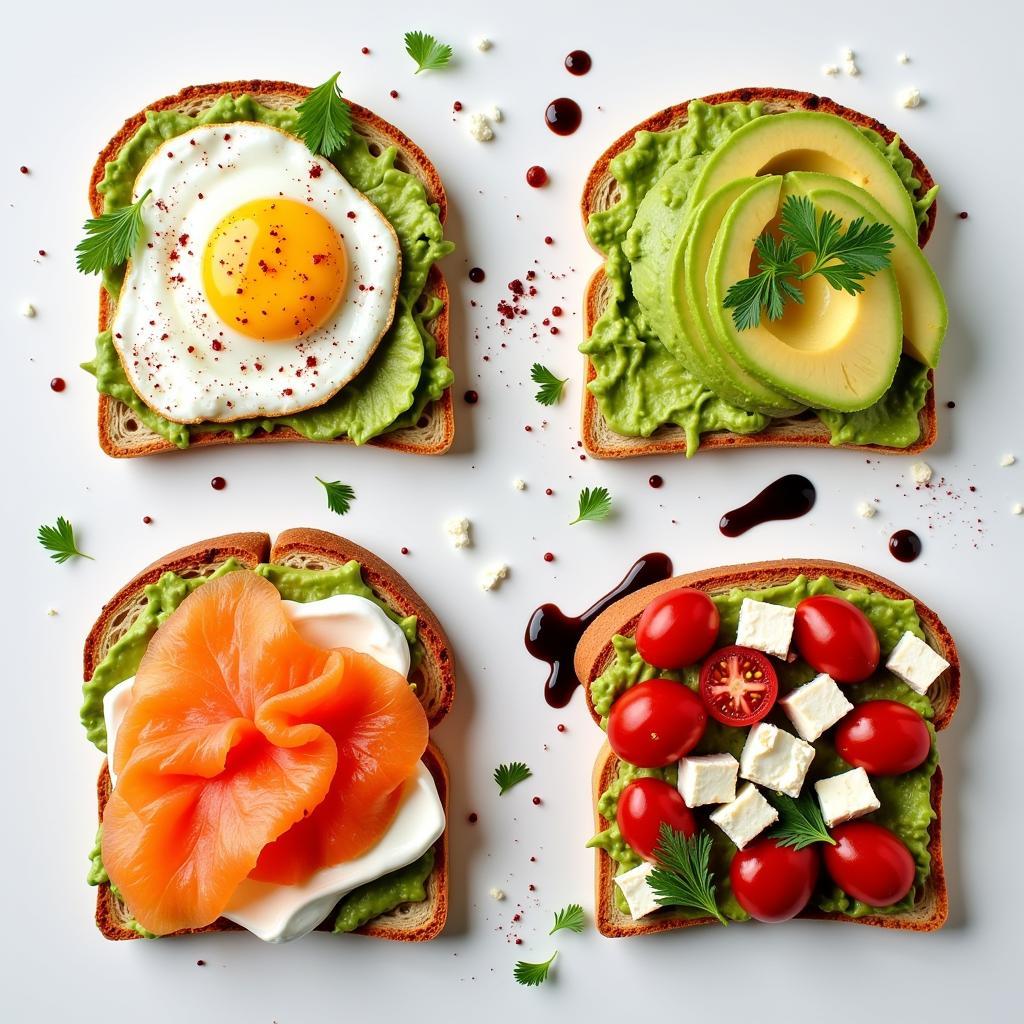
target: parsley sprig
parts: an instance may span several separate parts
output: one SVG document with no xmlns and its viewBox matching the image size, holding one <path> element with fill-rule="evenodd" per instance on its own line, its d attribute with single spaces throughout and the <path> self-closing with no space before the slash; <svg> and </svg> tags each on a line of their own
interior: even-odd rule
<svg viewBox="0 0 1024 1024">
<path fill-rule="evenodd" d="M 411 31 L 406 33 L 404 39 L 407 53 L 417 65 L 416 75 L 425 70 L 437 70 L 446 66 L 451 60 L 453 53 L 452 46 L 440 42 L 432 35 L 418 31 Z"/>
<path fill-rule="evenodd" d="M 582 906 L 578 904 L 570 904 L 556 912 L 553 926 L 548 935 L 552 935 L 559 930 L 566 929 L 578 934 L 584 930 L 585 916 Z"/>
<path fill-rule="evenodd" d="M 346 144 L 352 132 L 351 112 L 347 102 L 343 99 L 337 82 L 340 73 L 335 73 L 331 78 L 311 91 L 305 99 L 295 108 L 298 116 L 294 131 L 313 153 L 329 158 Z"/>
<path fill-rule="evenodd" d="M 719 909 L 715 897 L 716 888 L 710 866 L 711 836 L 703 830 L 691 839 L 662 822 L 655 854 L 657 865 L 648 878 L 648 883 L 654 892 L 657 902 L 663 906 L 676 906 L 703 912 L 725 924 L 726 920 Z"/>
<path fill-rule="evenodd" d="M 501 764 L 494 770 L 493 777 L 499 788 L 499 795 L 503 795 L 509 790 L 532 776 L 532 770 L 523 762 L 515 761 L 507 764 Z"/>
<path fill-rule="evenodd" d="M 782 846 L 790 846 L 797 850 L 819 842 L 835 845 L 835 841 L 829 833 L 817 800 L 808 794 L 795 799 L 782 794 L 774 794 L 772 800 L 780 814 L 780 820 L 770 834 Z"/>
<path fill-rule="evenodd" d="M 318 477 L 314 477 L 326 490 L 328 509 L 339 515 L 345 515 L 349 510 L 352 502 L 356 496 L 354 489 L 349 485 L 338 481 L 328 482 Z"/>
<path fill-rule="evenodd" d="M 803 303 L 803 294 L 797 284 L 817 274 L 821 274 L 832 288 L 856 295 L 864 290 L 863 279 L 889 266 L 894 233 L 888 224 L 869 223 L 862 217 L 855 218 L 843 232 L 843 220 L 827 209 L 819 216 L 811 199 L 806 196 L 788 196 L 783 204 L 778 239 L 765 231 L 754 244 L 759 258 L 759 273 L 734 283 L 725 295 L 724 306 L 731 310 L 735 326 L 741 330 L 760 325 L 762 309 L 771 321 L 781 318 L 787 301 Z M 813 257 L 808 263 L 800 261 L 807 256 Z"/>
<path fill-rule="evenodd" d="M 72 558 L 79 557 L 92 560 L 92 556 L 85 554 L 77 546 L 72 525 L 65 517 L 61 516 L 57 520 L 55 526 L 41 525 L 38 529 L 37 538 L 40 545 L 50 553 L 50 557 L 58 564 L 63 564 Z"/>
<path fill-rule="evenodd" d="M 583 488 L 579 496 L 578 515 L 569 525 L 574 525 L 582 521 L 599 521 L 607 518 L 611 511 L 611 498 L 607 488 L 603 487 L 592 488 Z"/>
<path fill-rule="evenodd" d="M 545 406 L 555 405 L 560 399 L 567 379 L 557 378 L 551 370 L 539 363 L 534 363 L 531 369 L 531 379 L 540 386 L 535 396 L 537 402 Z"/>
<path fill-rule="evenodd" d="M 514 967 L 514 977 L 517 983 L 530 987 L 538 986 L 547 980 L 552 965 L 558 954 L 556 950 L 547 961 L 540 963 L 532 963 L 521 961 L 517 962 Z"/>
<path fill-rule="evenodd" d="M 77 270 L 86 274 L 99 274 L 108 268 L 121 265 L 130 258 L 140 238 L 144 224 L 142 216 L 142 206 L 151 193 L 148 189 L 135 203 L 117 210 L 108 212 L 86 221 L 84 226 L 85 236 L 75 249 Z"/>
</svg>

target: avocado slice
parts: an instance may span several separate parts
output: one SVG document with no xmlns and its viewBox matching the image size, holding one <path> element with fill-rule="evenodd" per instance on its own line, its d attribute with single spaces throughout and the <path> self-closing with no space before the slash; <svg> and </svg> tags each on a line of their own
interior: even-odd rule
<svg viewBox="0 0 1024 1024">
<path fill-rule="evenodd" d="M 691 202 L 695 205 L 729 182 L 742 177 L 803 171 L 816 172 L 842 178 L 867 191 L 911 237 L 917 237 L 917 224 L 912 202 L 898 175 L 880 150 L 854 125 L 835 115 L 809 111 L 794 111 L 756 118 L 736 131 L 710 156 L 692 189 Z"/>
<path fill-rule="evenodd" d="M 911 236 L 866 192 L 844 179 L 825 174 L 796 172 L 786 176 L 787 185 L 807 194 L 812 200 L 825 202 L 848 224 L 856 218 L 866 216 L 870 219 L 888 225 L 893 231 L 892 267 L 900 293 L 904 336 L 903 351 L 915 360 L 931 368 L 938 365 L 948 324 L 948 311 L 941 284 L 916 241 L 916 234 Z"/>
<path fill-rule="evenodd" d="M 674 341 L 689 354 L 696 375 L 700 376 L 706 385 L 730 403 L 775 417 L 791 416 L 802 411 L 802 406 L 764 383 L 747 371 L 716 338 L 715 328 L 708 314 L 706 274 L 714 241 L 725 215 L 737 198 L 758 183 L 759 179 L 751 177 L 729 183 L 692 209 L 677 240 L 675 252 L 666 265 L 667 278 L 665 286 L 677 329 L 673 334 Z"/>
<path fill-rule="evenodd" d="M 707 272 L 708 309 L 718 337 L 739 363 L 761 380 L 811 407 L 853 412 L 870 406 L 886 392 L 894 377 L 902 347 L 902 317 L 899 293 L 894 274 L 888 267 L 863 280 L 863 291 L 855 296 L 831 288 L 820 274 L 800 283 L 804 303 L 788 302 L 783 317 L 773 322 L 763 318 L 758 326 L 742 330 L 736 329 L 731 312 L 723 302 L 730 286 L 750 275 L 752 244 L 777 216 L 782 190 L 780 177 L 769 176 L 742 194 L 729 209 L 714 243 Z M 818 210 L 831 209 L 829 201 L 812 199 Z"/>
</svg>

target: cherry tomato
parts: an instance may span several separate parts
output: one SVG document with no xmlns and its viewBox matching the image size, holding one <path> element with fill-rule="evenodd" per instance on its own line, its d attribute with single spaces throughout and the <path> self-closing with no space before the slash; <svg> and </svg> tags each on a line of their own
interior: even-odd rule
<svg viewBox="0 0 1024 1024">
<path fill-rule="evenodd" d="M 859 608 L 842 598 L 825 595 L 805 599 L 797 605 L 794 629 L 794 641 L 799 652 L 812 667 L 831 676 L 837 683 L 852 683 L 862 681 L 874 673 L 880 658 L 879 640 L 869 620 Z"/>
<path fill-rule="evenodd" d="M 750 725 L 763 719 L 774 705 L 778 691 L 778 680 L 775 670 L 766 655 L 750 648 L 734 645 L 717 651 L 706 660 L 701 670 L 700 695 L 711 716 L 717 721 L 727 725 L 740 727 Z"/>
<path fill-rule="evenodd" d="M 765 923 L 779 923 L 793 918 L 807 905 L 817 881 L 819 870 L 819 859 L 814 846 L 808 846 L 796 851 L 793 847 L 779 845 L 775 839 L 765 838 L 753 842 L 735 855 L 730 866 L 730 877 L 733 890 L 738 902 L 754 918 Z"/>
<path fill-rule="evenodd" d="M 637 649 L 641 657 L 649 664 L 662 669 L 679 669 L 695 663 L 705 656 L 712 647 L 717 637 L 720 620 L 719 612 L 713 601 L 704 592 L 690 588 L 681 588 L 661 595 L 653 600 L 644 610 L 639 619 L 636 634 Z"/>
<path fill-rule="evenodd" d="M 877 700 L 863 703 L 855 707 L 839 724 L 835 735 L 836 750 L 843 759 L 855 767 L 863 767 L 870 775 L 896 775 L 911 771 L 925 761 L 931 750 L 931 736 L 923 718 L 917 711 L 900 702 L 888 700 Z"/>
<path fill-rule="evenodd" d="M 640 767 L 661 767 L 675 762 L 692 750 L 704 733 L 708 716 L 699 697 L 682 683 L 658 678 L 637 684 L 620 696 L 612 706 L 607 723 L 607 735 L 610 746 L 621 759 Z"/>
<path fill-rule="evenodd" d="M 620 794 L 617 812 L 617 822 L 624 838 L 630 847 L 647 860 L 654 860 L 654 852 L 659 845 L 661 825 L 666 822 L 671 828 L 690 837 L 696 834 L 697 826 L 692 813 L 685 804 L 677 789 L 662 780 L 653 778 L 642 778 L 629 783 Z"/>
<path fill-rule="evenodd" d="M 892 831 L 872 822 L 858 821 L 837 826 L 830 831 L 837 845 L 823 845 L 825 866 L 836 884 L 849 895 L 873 907 L 886 907 L 898 902 L 907 895 L 915 879 L 915 863 L 906 845 Z"/>
</svg>

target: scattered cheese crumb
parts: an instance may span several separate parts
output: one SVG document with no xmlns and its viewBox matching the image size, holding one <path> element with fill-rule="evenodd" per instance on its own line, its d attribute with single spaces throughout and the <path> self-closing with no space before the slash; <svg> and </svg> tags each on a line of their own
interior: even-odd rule
<svg viewBox="0 0 1024 1024">
<path fill-rule="evenodd" d="M 916 462 L 910 468 L 910 474 L 914 483 L 920 485 L 926 484 L 931 481 L 933 474 L 932 468 L 926 462 Z"/>
<path fill-rule="evenodd" d="M 467 548 L 471 546 L 471 539 L 470 532 L 471 524 L 467 517 L 454 517 L 445 522 L 445 529 L 451 540 L 454 548 L 459 549 Z"/>
<path fill-rule="evenodd" d="M 491 141 L 494 137 L 494 132 L 486 116 L 480 113 L 473 113 L 469 120 L 469 133 L 476 141 L 483 142 Z"/>
<path fill-rule="evenodd" d="M 504 891 L 496 887 L 490 888 L 490 894 L 491 898 L 497 901 L 501 901 L 505 899 L 505 895 Z"/>
<path fill-rule="evenodd" d="M 525 480 L 520 478 L 516 478 L 513 482 L 514 488 L 519 491 L 524 491 L 527 486 Z"/>
<path fill-rule="evenodd" d="M 509 575 L 509 568 L 506 564 L 501 564 L 486 570 L 481 580 L 481 588 L 485 591 L 491 591 L 496 589 Z"/>
<path fill-rule="evenodd" d="M 849 47 L 842 49 L 843 69 L 848 76 L 855 77 L 860 74 L 860 69 L 856 63 L 854 51 Z"/>
<path fill-rule="evenodd" d="M 1013 505 L 1011 510 L 1013 515 L 1019 516 L 1024 515 L 1024 505 L 1018 502 Z"/>
<path fill-rule="evenodd" d="M 51 607 L 47 609 L 46 615 L 50 617 L 55 617 L 59 614 L 56 608 Z"/>
<path fill-rule="evenodd" d="M 863 501 L 858 504 L 857 509 L 858 515 L 864 518 L 873 518 L 876 514 L 877 510 L 875 505 L 865 501 Z"/>
<path fill-rule="evenodd" d="M 1013 466 L 1016 462 L 1016 457 L 1011 453 L 1005 453 L 1000 460 L 1000 466 L 1004 467 Z"/>
<path fill-rule="evenodd" d="M 475 40 L 475 45 L 478 50 L 482 52 L 485 52 L 491 49 L 492 45 L 491 40 L 485 37 L 480 37 Z"/>
<path fill-rule="evenodd" d="M 503 114 L 501 109 L 496 105 L 491 107 L 489 114 L 491 120 L 496 123 L 500 123 L 503 119 Z"/>
<path fill-rule="evenodd" d="M 897 56 L 897 62 L 902 65 L 910 64 L 911 59 L 909 54 L 905 52 L 900 52 Z"/>
<path fill-rule="evenodd" d="M 21 315 L 27 318 L 34 318 L 37 313 L 35 306 L 29 302 L 25 302 L 21 308 Z"/>
<path fill-rule="evenodd" d="M 900 103 L 904 108 L 911 109 L 919 107 L 922 101 L 920 90 L 915 87 L 909 87 L 900 93 L 899 98 Z"/>
<path fill-rule="evenodd" d="M 842 49 L 841 55 L 844 61 L 850 61 L 854 60 L 855 56 L 854 52 L 851 48 L 847 47 Z"/>
<path fill-rule="evenodd" d="M 838 76 L 840 72 L 840 67 L 835 64 L 826 64 L 822 66 L 822 73 L 827 76 L 832 77 Z"/>
</svg>

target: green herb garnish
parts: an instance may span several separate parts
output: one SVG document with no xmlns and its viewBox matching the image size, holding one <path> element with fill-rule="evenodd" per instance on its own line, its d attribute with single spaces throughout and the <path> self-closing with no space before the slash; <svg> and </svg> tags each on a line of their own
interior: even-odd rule
<svg viewBox="0 0 1024 1024">
<path fill-rule="evenodd" d="M 411 31 L 406 33 L 404 38 L 407 53 L 417 65 L 416 75 L 424 70 L 437 70 L 446 66 L 451 60 L 453 53 L 451 46 L 440 42 L 431 35 L 418 31 Z"/>
<path fill-rule="evenodd" d="M 582 906 L 578 904 L 570 904 L 555 913 L 554 924 L 548 935 L 553 935 L 557 930 L 566 929 L 576 933 L 581 933 L 584 927 L 585 918 Z"/>
<path fill-rule="evenodd" d="M 835 846 L 835 841 L 829 833 L 817 800 L 807 794 L 797 799 L 781 794 L 773 794 L 772 801 L 779 811 L 780 821 L 769 834 L 782 846 L 790 846 L 797 850 L 819 842 L 824 842 Z"/>
<path fill-rule="evenodd" d="M 539 363 L 534 363 L 531 369 L 531 379 L 541 386 L 535 396 L 537 402 L 545 406 L 551 406 L 558 402 L 561 396 L 567 380 L 558 378 L 547 368 Z"/>
<path fill-rule="evenodd" d="M 516 963 L 514 969 L 514 977 L 517 983 L 527 986 L 538 986 L 547 980 L 551 966 L 558 954 L 556 950 L 548 960 L 542 963 L 530 963 L 521 961 Z"/>
<path fill-rule="evenodd" d="M 337 83 L 340 73 L 335 73 L 331 78 L 311 91 L 305 99 L 295 108 L 298 115 L 294 130 L 313 153 L 329 158 L 347 143 L 352 131 L 351 112 L 348 103 L 343 99 Z"/>
<path fill-rule="evenodd" d="M 498 785 L 500 791 L 499 795 L 503 795 L 510 789 L 532 776 L 532 770 L 523 762 L 516 761 L 508 764 L 500 764 L 493 773 L 494 782 Z"/>
<path fill-rule="evenodd" d="M 759 325 L 763 309 L 772 321 L 782 317 L 787 299 L 802 304 L 804 296 L 796 284 L 818 274 L 823 276 L 831 287 L 855 295 L 863 291 L 863 279 L 889 266 L 893 242 L 893 228 L 883 223 L 869 223 L 862 217 L 855 218 L 843 233 L 841 219 L 826 209 L 819 218 L 812 200 L 805 196 L 788 196 L 783 203 L 778 240 L 766 231 L 756 240 L 755 248 L 760 259 L 758 274 L 733 283 L 725 296 L 724 307 L 731 309 L 735 326 L 740 330 Z M 800 260 L 808 255 L 813 257 L 809 262 Z"/>
<path fill-rule="evenodd" d="M 354 490 L 350 485 L 338 481 L 330 482 L 314 477 L 326 490 L 328 508 L 339 515 L 344 515 L 349 511 L 351 503 L 356 497 Z"/>
<path fill-rule="evenodd" d="M 704 912 L 720 921 L 724 925 L 728 923 L 717 906 L 715 896 L 716 888 L 709 864 L 712 841 L 710 835 L 703 830 L 691 839 L 663 822 L 660 829 L 658 845 L 654 853 L 657 865 L 648 878 L 648 883 L 654 892 L 656 901 L 663 906 L 676 906 Z"/>
<path fill-rule="evenodd" d="M 79 550 L 75 540 L 73 527 L 67 519 L 62 516 L 57 519 L 55 526 L 43 525 L 38 528 L 37 539 L 44 549 L 50 552 L 50 556 L 57 564 L 62 564 L 74 557 L 80 557 L 92 560 L 92 557 Z"/>
<path fill-rule="evenodd" d="M 611 510 L 611 497 L 606 487 L 599 487 L 592 489 L 584 487 L 579 496 L 578 516 L 569 525 L 574 525 L 582 521 L 599 521 L 608 517 Z"/>
<path fill-rule="evenodd" d="M 151 190 L 147 190 L 135 203 L 85 221 L 84 229 L 86 236 L 76 247 L 76 263 L 78 271 L 88 274 L 102 273 L 105 269 L 123 264 L 130 258 L 140 238 L 144 224 L 142 217 L 142 205 L 151 194 Z"/>
</svg>

